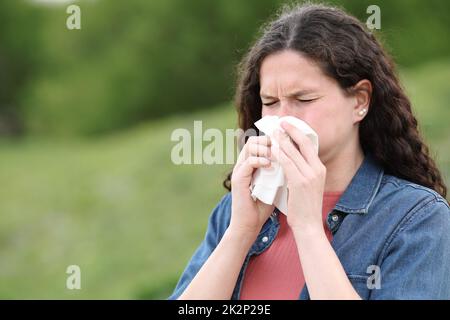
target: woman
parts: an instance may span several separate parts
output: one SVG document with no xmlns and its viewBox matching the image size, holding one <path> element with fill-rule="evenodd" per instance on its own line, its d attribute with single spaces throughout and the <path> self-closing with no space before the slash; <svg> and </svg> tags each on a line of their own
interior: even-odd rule
<svg viewBox="0 0 450 320">
<path fill-rule="evenodd" d="M 266 115 L 294 116 L 306 122 L 318 133 L 320 149 L 317 156 L 311 143 L 300 131 L 286 123 L 281 124 L 284 132 L 278 131 L 273 138 L 278 141 L 278 149 L 267 136 L 250 136 L 241 152 L 232 173 L 224 183 L 232 191 L 224 196 L 211 215 L 205 239 L 192 257 L 170 299 L 450 299 L 450 211 L 446 196 L 446 186 L 417 129 L 417 121 L 412 113 L 410 102 L 401 87 L 391 60 L 375 37 L 355 18 L 336 8 L 307 4 L 284 10 L 275 21 L 271 22 L 240 64 L 240 77 L 236 97 L 240 126 L 244 130 L 254 128 L 254 122 Z M 249 185 L 255 169 L 269 166 L 273 160 L 279 161 L 285 173 L 289 192 L 287 217 L 272 206 L 251 199 Z"/>
</svg>

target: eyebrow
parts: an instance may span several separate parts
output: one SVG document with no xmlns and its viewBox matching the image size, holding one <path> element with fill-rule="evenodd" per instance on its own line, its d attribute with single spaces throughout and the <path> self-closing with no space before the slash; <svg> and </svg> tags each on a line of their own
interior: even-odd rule
<svg viewBox="0 0 450 320">
<path fill-rule="evenodd" d="M 305 90 L 301 90 L 288 94 L 287 97 L 295 97 L 308 94 L 313 93 L 316 91 L 312 89 L 307 89 Z M 268 99 L 277 99 L 277 98 L 266 94 L 262 92 L 260 94 L 261 98 Z"/>
</svg>

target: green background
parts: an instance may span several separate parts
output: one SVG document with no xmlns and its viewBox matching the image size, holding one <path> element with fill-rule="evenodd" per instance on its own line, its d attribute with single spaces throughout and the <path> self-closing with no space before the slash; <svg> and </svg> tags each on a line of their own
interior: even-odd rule
<svg viewBox="0 0 450 320">
<path fill-rule="evenodd" d="M 203 128 L 236 128 L 237 118 L 231 101 L 235 84 L 235 65 L 258 34 L 258 27 L 272 17 L 283 1 L 192 0 L 75 1 L 81 8 L 81 30 L 67 30 L 67 4 L 45 5 L 35 1 L 5 0 L 0 2 L 0 182 L 0 298 L 85 299 L 97 298 L 130 299 L 164 299 L 169 295 L 188 260 L 202 239 L 209 214 L 226 190 L 220 184 L 232 165 L 174 165 L 170 158 L 174 142 L 170 141 L 171 132 L 178 128 L 193 129 L 193 120 L 203 120 Z M 423 134 L 431 149 L 448 184 L 450 180 L 450 112 L 448 106 L 450 99 L 450 18 L 450 1 L 333 1 L 364 21 L 368 18 L 366 7 L 375 3 L 381 7 L 382 28 L 377 33 L 398 63 L 403 84 L 410 96 Z M 73 263 L 81 268 L 81 290 L 68 290 L 66 268 Z"/>
</svg>

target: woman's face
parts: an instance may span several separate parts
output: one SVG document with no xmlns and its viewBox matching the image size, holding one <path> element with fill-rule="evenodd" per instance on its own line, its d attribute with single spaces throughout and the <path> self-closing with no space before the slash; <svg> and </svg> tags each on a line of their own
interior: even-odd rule
<svg viewBox="0 0 450 320">
<path fill-rule="evenodd" d="M 260 70 L 260 94 L 262 102 L 262 116 L 272 115 L 281 116 L 294 116 L 304 121 L 316 131 L 319 137 L 319 156 L 324 163 L 338 153 L 347 148 L 346 144 L 353 143 L 358 143 L 358 129 L 356 125 L 363 117 L 358 117 L 359 103 L 357 98 L 344 93 L 335 80 L 325 75 L 316 63 L 296 51 L 286 50 L 268 56 L 263 60 Z"/>
</svg>

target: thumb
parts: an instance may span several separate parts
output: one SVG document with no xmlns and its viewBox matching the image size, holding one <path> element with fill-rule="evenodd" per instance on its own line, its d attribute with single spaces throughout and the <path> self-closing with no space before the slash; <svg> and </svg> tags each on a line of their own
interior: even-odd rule
<svg viewBox="0 0 450 320">
<path fill-rule="evenodd" d="M 264 203 L 258 199 L 256 203 L 259 211 L 264 219 L 264 221 L 272 214 L 275 208 L 275 207 L 273 204 L 271 205 Z"/>
</svg>

